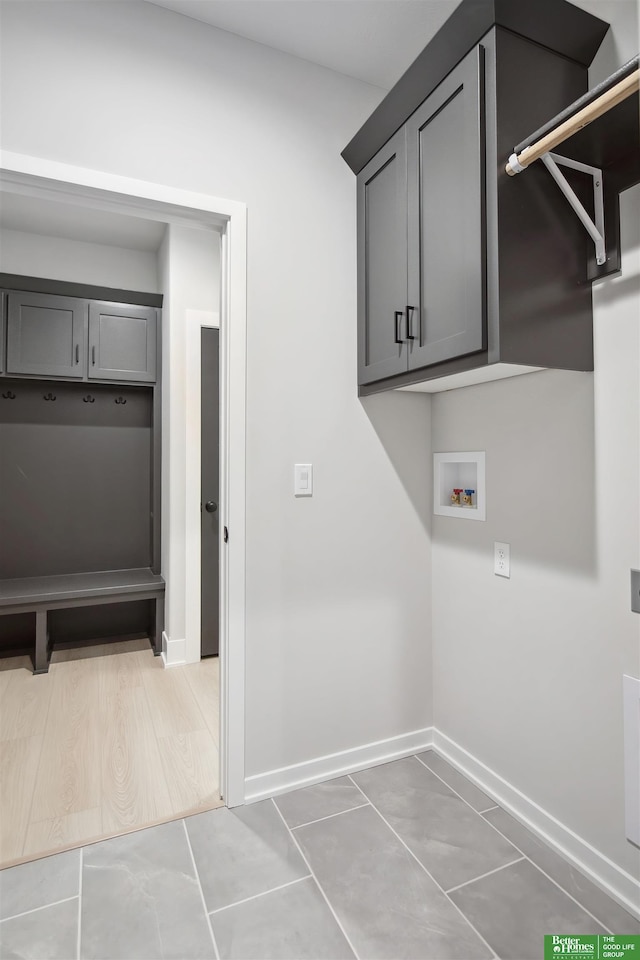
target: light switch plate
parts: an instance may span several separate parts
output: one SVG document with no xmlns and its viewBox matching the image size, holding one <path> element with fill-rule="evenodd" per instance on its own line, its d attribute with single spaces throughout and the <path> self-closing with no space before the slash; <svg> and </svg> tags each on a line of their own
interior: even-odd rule
<svg viewBox="0 0 640 960">
<path fill-rule="evenodd" d="M 294 464 L 294 495 L 297 497 L 311 497 L 313 494 L 313 464 Z"/>
<path fill-rule="evenodd" d="M 640 570 L 631 569 L 631 611 L 633 612 L 640 613 Z"/>
</svg>

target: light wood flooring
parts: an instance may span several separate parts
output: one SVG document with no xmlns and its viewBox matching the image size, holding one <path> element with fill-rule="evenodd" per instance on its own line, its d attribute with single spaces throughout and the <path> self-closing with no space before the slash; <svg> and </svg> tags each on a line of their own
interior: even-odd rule
<svg viewBox="0 0 640 960">
<path fill-rule="evenodd" d="M 0 868 L 51 853 L 222 805 L 219 794 L 219 660 L 215 658 L 164 670 L 161 658 L 154 657 L 148 641 L 132 641 L 54 651 L 48 675 L 33 676 L 29 657 L 0 660 Z"/>
</svg>

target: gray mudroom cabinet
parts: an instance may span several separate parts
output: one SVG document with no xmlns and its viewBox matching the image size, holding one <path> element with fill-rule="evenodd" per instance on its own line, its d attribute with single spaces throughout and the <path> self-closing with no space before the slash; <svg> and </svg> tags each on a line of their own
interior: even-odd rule
<svg viewBox="0 0 640 960">
<path fill-rule="evenodd" d="M 541 162 L 531 166 L 523 176 L 509 177 L 504 168 L 516 145 L 587 93 L 589 68 L 609 25 L 566 0 L 541 0 L 534 6 L 510 0 L 463 0 L 444 25 L 341 153 L 357 178 L 358 350 L 358 389 L 360 396 L 395 388 L 435 391 L 546 368 L 593 370 L 593 320 L 591 281 L 620 269 L 618 194 L 638 180 L 639 127 L 636 96 L 557 147 L 556 154 L 603 169 L 607 260 L 597 263 L 592 240 Z M 583 171 L 568 169 L 566 178 L 587 211 L 593 206 L 593 182 Z"/>
<path fill-rule="evenodd" d="M 7 374 L 45 377 L 153 383 L 156 379 L 157 310 L 151 307 L 45 294 L 37 292 L 7 291 Z"/>
<path fill-rule="evenodd" d="M 30 652 L 36 673 L 47 673 L 51 647 L 126 637 L 149 637 L 156 654 L 161 653 L 165 584 L 160 572 L 161 384 L 161 343 L 160 312 L 163 296 L 1 274 L 0 342 L 7 362 L 0 369 L 0 656 Z"/>
<path fill-rule="evenodd" d="M 156 378 L 156 311 L 150 308 L 105 302 L 91 302 L 89 306 L 89 355 L 88 378 L 95 379 L 119 380 L 142 382 L 154 382 Z"/>
<path fill-rule="evenodd" d="M 7 374 L 64 377 L 82 379 L 86 374 L 86 333 L 88 305 L 85 301 L 63 296 L 50 296 L 39 293 L 19 292 L 10 291 L 7 295 L 8 304 L 7 325 Z"/>
</svg>

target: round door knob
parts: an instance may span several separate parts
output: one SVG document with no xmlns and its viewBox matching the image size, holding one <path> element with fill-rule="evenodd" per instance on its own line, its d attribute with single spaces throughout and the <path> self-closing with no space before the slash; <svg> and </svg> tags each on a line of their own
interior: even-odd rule
<svg viewBox="0 0 640 960">
<path fill-rule="evenodd" d="M 217 503 L 213 501 L 209 501 L 205 503 L 205 508 L 208 513 L 213 513 L 217 511 L 218 507 Z"/>
</svg>

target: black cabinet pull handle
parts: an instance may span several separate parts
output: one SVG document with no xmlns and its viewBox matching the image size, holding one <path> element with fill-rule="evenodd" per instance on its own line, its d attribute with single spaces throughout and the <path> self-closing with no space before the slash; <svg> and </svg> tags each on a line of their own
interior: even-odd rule
<svg viewBox="0 0 640 960">
<path fill-rule="evenodd" d="M 415 337 L 412 331 L 412 324 L 413 314 L 415 307 L 408 305 L 406 307 L 407 331 L 407 340 L 414 340 Z"/>
<path fill-rule="evenodd" d="M 75 346 L 75 363 L 78 364 L 79 362 L 79 346 L 77 343 Z"/>
<path fill-rule="evenodd" d="M 207 501 L 205 505 L 205 510 L 209 513 L 215 513 L 218 508 L 217 503 L 213 501 Z"/>
<path fill-rule="evenodd" d="M 394 311 L 395 323 L 395 344 L 402 344 L 403 340 L 400 334 L 400 325 L 402 321 L 404 315 L 402 311 Z"/>
<path fill-rule="evenodd" d="M 92 365 L 95 365 L 96 361 L 96 349 L 94 345 L 92 348 Z"/>
</svg>

